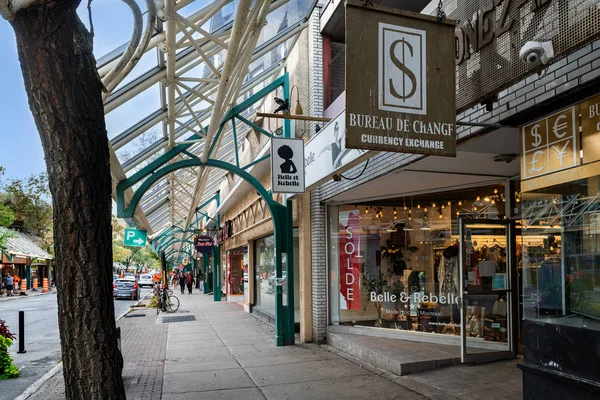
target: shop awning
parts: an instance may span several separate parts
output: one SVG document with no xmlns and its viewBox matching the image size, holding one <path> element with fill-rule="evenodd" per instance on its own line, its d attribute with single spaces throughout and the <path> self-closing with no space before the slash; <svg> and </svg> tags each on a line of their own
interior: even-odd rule
<svg viewBox="0 0 600 400">
<path fill-rule="evenodd" d="M 0 231 L 4 232 L 8 231 L 12 233 L 13 237 L 7 239 L 2 251 L 6 254 L 10 256 L 28 257 L 32 259 L 39 259 L 50 260 L 54 258 L 54 257 L 44 250 L 36 243 L 36 239 L 33 237 L 17 231 L 1 228 Z"/>
</svg>

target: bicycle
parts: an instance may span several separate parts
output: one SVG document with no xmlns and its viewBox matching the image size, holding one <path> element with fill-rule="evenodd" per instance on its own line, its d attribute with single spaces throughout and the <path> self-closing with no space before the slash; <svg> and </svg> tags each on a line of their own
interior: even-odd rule
<svg viewBox="0 0 600 400">
<path fill-rule="evenodd" d="M 160 288 L 158 297 L 157 306 L 157 314 L 159 314 L 161 310 L 168 313 L 172 313 L 177 311 L 180 305 L 179 299 L 175 296 L 172 295 L 173 292 L 164 288 Z"/>
</svg>

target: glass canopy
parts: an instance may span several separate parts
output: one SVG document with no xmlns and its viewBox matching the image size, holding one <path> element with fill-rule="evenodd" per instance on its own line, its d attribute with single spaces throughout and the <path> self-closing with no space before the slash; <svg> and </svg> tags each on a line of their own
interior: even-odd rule
<svg viewBox="0 0 600 400">
<path fill-rule="evenodd" d="M 133 22 L 137 30 L 128 42 L 122 44 L 123 37 L 109 36 L 114 49 L 107 52 L 107 42 L 100 46 L 106 54 L 98 59 L 98 71 L 108 92 L 104 96 L 107 129 L 112 153 L 111 166 L 114 186 L 139 174 L 181 143 L 191 144 L 186 151 L 166 161 L 164 165 L 183 159 L 206 157 L 205 146 L 215 147 L 211 158 L 234 164 L 236 149 L 243 144 L 244 135 L 238 135 L 236 144 L 231 133 L 232 123 L 226 124 L 220 136 L 216 129 L 233 106 L 247 99 L 284 74 L 286 61 L 316 5 L 316 0 L 182 0 L 138 1 L 131 8 L 133 19 L 120 16 L 119 23 Z M 133 221 L 140 229 L 147 229 L 151 239 L 169 230 L 169 242 L 173 242 L 164 252 L 175 250 L 170 257 L 176 257 L 187 246 L 184 240 L 198 225 L 198 216 L 205 212 L 227 172 L 222 170 L 195 167 L 173 171 L 155 183 L 143 194 L 134 215 Z M 135 190 L 144 184 L 142 178 L 126 192 L 125 201 L 129 201 Z M 248 116 L 263 105 L 261 100 L 244 110 L 241 115 Z M 234 119 L 238 133 L 248 128 Z M 97 28 L 110 31 L 110 26 Z"/>
</svg>

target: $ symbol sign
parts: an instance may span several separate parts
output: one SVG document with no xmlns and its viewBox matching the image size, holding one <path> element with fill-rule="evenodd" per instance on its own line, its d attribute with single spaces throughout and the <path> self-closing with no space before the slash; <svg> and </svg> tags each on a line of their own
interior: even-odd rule
<svg viewBox="0 0 600 400">
<path fill-rule="evenodd" d="M 391 60 L 395 66 L 403 72 L 402 79 L 402 93 L 400 94 L 395 87 L 392 79 L 389 79 L 391 94 L 398 99 L 405 100 L 411 97 L 415 94 L 417 87 L 417 82 L 414 73 L 404 64 L 405 60 L 405 47 L 410 52 L 410 56 L 413 56 L 413 48 L 410 43 L 406 42 L 404 39 L 400 39 L 393 42 L 390 47 L 390 54 Z M 398 59 L 395 53 L 396 47 L 401 44 L 402 60 Z M 407 77 L 411 82 L 410 90 L 407 95 L 407 86 L 405 80 Z"/>
<path fill-rule="evenodd" d="M 541 144 L 542 140 L 542 135 L 538 133 L 538 128 L 539 130 L 540 126 L 541 125 L 537 124 L 531 129 L 531 135 L 535 138 L 533 143 L 532 144 L 533 147 L 537 147 Z"/>
</svg>

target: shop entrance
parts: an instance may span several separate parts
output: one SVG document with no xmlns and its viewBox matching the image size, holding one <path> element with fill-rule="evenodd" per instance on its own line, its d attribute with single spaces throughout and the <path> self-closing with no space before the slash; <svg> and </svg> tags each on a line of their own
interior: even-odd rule
<svg viewBox="0 0 600 400">
<path fill-rule="evenodd" d="M 492 220 L 470 219 L 459 217 L 459 265 L 461 298 L 459 302 L 461 330 L 461 362 L 466 363 L 484 362 L 516 357 L 517 328 L 516 307 L 516 268 L 514 268 L 515 252 L 515 221 L 505 220 Z"/>
</svg>

